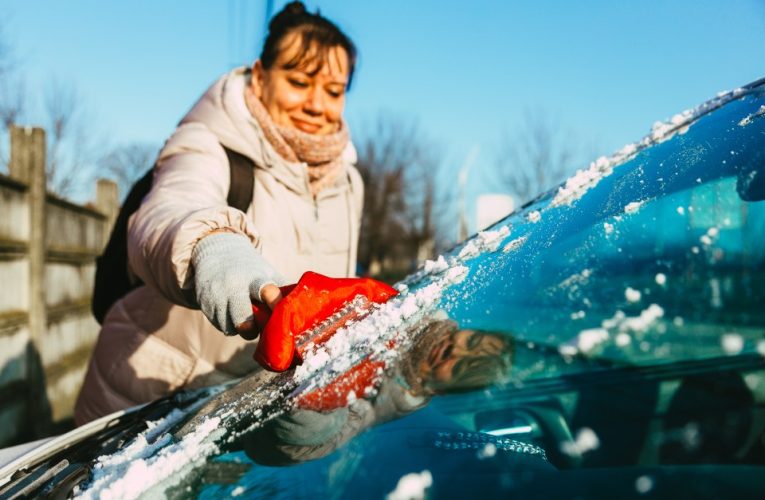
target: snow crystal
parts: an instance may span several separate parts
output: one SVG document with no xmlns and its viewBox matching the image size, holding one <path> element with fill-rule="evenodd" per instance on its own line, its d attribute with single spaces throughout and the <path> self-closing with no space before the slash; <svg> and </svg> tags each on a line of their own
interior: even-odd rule
<svg viewBox="0 0 765 500">
<path fill-rule="evenodd" d="M 701 243 L 704 245 L 708 246 L 712 245 L 712 240 L 708 235 L 704 234 L 699 238 Z"/>
<path fill-rule="evenodd" d="M 734 333 L 727 333 L 721 336 L 721 344 L 726 354 L 733 355 L 739 354 L 743 349 L 744 345 L 744 341 L 740 334 Z"/>
<path fill-rule="evenodd" d="M 567 455 L 572 456 L 579 456 L 585 453 L 599 448 L 600 444 L 599 439 L 594 431 L 589 428 L 585 427 L 578 430 L 574 442 L 565 442 L 561 444 L 561 451 Z"/>
<path fill-rule="evenodd" d="M 661 273 L 657 273 L 655 276 L 655 281 L 658 285 L 663 286 L 667 283 L 667 278 L 665 274 Z"/>
<path fill-rule="evenodd" d="M 497 449 L 496 445 L 492 443 L 488 443 L 478 451 L 477 455 L 479 459 L 484 459 L 493 457 L 496 455 Z"/>
<path fill-rule="evenodd" d="M 654 485 L 654 481 L 650 476 L 642 475 L 636 479 L 635 484 L 636 491 L 641 494 L 645 494 L 651 491 Z"/>
<path fill-rule="evenodd" d="M 719 228 L 715 227 L 710 227 L 707 232 L 707 235 L 712 238 L 714 238 L 718 236 L 719 234 Z"/>
<path fill-rule="evenodd" d="M 417 473 L 413 473 L 407 474 L 400 478 L 394 491 L 388 494 L 386 498 L 389 500 L 409 500 L 424 499 L 426 494 L 426 490 L 431 487 L 433 482 L 431 473 L 427 470 Z"/>
<path fill-rule="evenodd" d="M 527 240 L 527 236 L 523 236 L 515 239 L 507 243 L 503 248 L 503 252 L 507 253 L 516 250 L 522 246 L 525 242 Z"/>
<path fill-rule="evenodd" d="M 604 226 L 605 234 L 607 235 L 613 233 L 614 229 L 614 225 L 609 223 L 604 223 L 603 226 Z"/>
<path fill-rule="evenodd" d="M 700 251 L 699 247 L 695 246 L 692 246 L 691 248 L 691 252 L 694 254 L 698 254 Z"/>
<path fill-rule="evenodd" d="M 608 338 L 608 330 L 601 328 L 593 328 L 580 331 L 577 338 L 577 348 L 584 353 L 591 351 L 596 346 L 604 341 Z"/>
<path fill-rule="evenodd" d="M 680 206 L 678 206 L 676 210 L 678 214 L 683 215 L 685 214 L 685 210 L 684 207 Z"/>
<path fill-rule="evenodd" d="M 626 205 L 624 209 L 625 213 L 629 214 L 633 214 L 637 212 L 643 204 L 645 202 L 641 201 L 635 201 L 637 202 L 632 202 Z"/>
<path fill-rule="evenodd" d="M 541 219 L 541 214 L 540 212 L 535 210 L 528 213 L 527 218 L 530 222 L 535 223 L 539 222 Z"/>
<path fill-rule="evenodd" d="M 628 302 L 634 303 L 640 301 L 641 297 L 641 292 L 630 287 L 627 287 L 625 291 L 625 297 Z"/>
</svg>

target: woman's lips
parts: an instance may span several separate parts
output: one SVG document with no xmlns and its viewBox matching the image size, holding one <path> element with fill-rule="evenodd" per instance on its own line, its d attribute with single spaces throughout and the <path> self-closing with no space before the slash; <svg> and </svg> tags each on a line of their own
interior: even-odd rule
<svg viewBox="0 0 765 500">
<path fill-rule="evenodd" d="M 292 121 L 295 127 L 304 132 L 309 133 L 317 133 L 322 127 L 321 125 L 305 121 L 295 118 L 291 118 L 291 122 Z"/>
</svg>

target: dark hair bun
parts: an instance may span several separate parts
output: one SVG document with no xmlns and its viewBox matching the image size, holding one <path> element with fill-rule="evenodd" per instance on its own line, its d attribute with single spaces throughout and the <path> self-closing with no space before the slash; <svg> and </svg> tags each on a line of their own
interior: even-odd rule
<svg viewBox="0 0 765 500">
<path fill-rule="evenodd" d="M 274 31 L 299 24 L 302 19 L 307 13 L 305 5 L 300 0 L 296 0 L 289 3 L 278 13 L 273 17 L 269 23 L 269 30 Z"/>
</svg>

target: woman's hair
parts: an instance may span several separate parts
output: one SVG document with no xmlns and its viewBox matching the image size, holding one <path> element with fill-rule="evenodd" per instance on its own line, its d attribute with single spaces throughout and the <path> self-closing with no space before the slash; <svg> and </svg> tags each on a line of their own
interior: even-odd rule
<svg viewBox="0 0 765 500">
<path fill-rule="evenodd" d="M 356 62 L 357 52 L 354 44 L 335 24 L 323 17 L 319 12 L 313 13 L 308 12 L 301 1 L 292 1 L 271 19 L 268 33 L 261 53 L 260 60 L 264 69 L 270 69 L 277 59 L 282 41 L 286 36 L 292 33 L 298 33 L 301 38 L 301 47 L 298 53 L 283 66 L 287 69 L 304 68 L 315 64 L 315 71 L 319 70 L 325 63 L 329 49 L 336 47 L 342 47 L 347 54 L 349 62 L 349 68 L 347 88 L 350 88 Z"/>
</svg>

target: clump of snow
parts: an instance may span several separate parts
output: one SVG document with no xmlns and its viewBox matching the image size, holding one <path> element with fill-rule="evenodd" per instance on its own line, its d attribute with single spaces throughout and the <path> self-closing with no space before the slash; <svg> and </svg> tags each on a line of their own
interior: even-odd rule
<svg viewBox="0 0 765 500">
<path fill-rule="evenodd" d="M 691 252 L 694 254 L 698 254 L 700 251 L 699 247 L 697 246 L 692 246 L 691 248 Z"/>
<path fill-rule="evenodd" d="M 624 332 L 620 332 L 615 338 L 615 342 L 617 346 L 622 347 L 624 347 L 630 344 L 631 340 L 631 338 L 628 334 Z"/>
<path fill-rule="evenodd" d="M 586 315 L 585 311 L 584 310 L 580 310 L 571 314 L 571 319 L 574 320 L 583 319 Z"/>
<path fill-rule="evenodd" d="M 630 287 L 627 287 L 625 291 L 625 297 L 628 302 L 633 303 L 640 301 L 641 297 L 641 292 L 637 290 Z"/>
<path fill-rule="evenodd" d="M 678 206 L 676 210 L 678 214 L 683 215 L 685 214 L 685 210 L 684 207 L 680 206 Z"/>
<path fill-rule="evenodd" d="M 700 241 L 703 245 L 710 246 L 712 243 L 712 239 L 707 235 L 705 234 L 700 237 Z"/>
<path fill-rule="evenodd" d="M 712 238 L 716 238 L 719 234 L 719 228 L 713 226 L 708 229 L 707 234 L 709 236 Z"/>
<path fill-rule="evenodd" d="M 667 278 L 665 274 L 661 273 L 657 273 L 655 276 L 655 281 L 658 285 L 663 286 L 667 283 Z"/>
<path fill-rule="evenodd" d="M 609 160 L 607 157 L 601 156 L 589 165 L 588 169 L 579 170 L 565 182 L 564 186 L 560 187 L 556 195 L 550 205 L 554 207 L 564 205 L 569 205 L 579 198 L 588 190 L 596 185 L 603 178 L 611 174 L 613 165 L 618 162 L 614 159 Z M 619 157 L 619 161 L 623 158 Z"/>
<path fill-rule="evenodd" d="M 426 260 L 424 264 L 424 271 L 429 274 L 441 272 L 448 268 L 448 264 L 443 256 L 440 254 L 436 261 L 430 260 Z"/>
<path fill-rule="evenodd" d="M 484 459 L 493 457 L 496 455 L 497 449 L 496 445 L 492 443 L 488 443 L 478 451 L 477 455 L 479 459 Z"/>
<path fill-rule="evenodd" d="M 757 342 L 756 347 L 758 354 L 765 357 L 765 340 L 761 340 Z"/>
<path fill-rule="evenodd" d="M 571 344 L 563 344 L 558 347 L 558 351 L 561 355 L 566 356 L 575 356 L 578 352 L 578 350 L 576 346 Z"/>
<path fill-rule="evenodd" d="M 505 239 L 510 233 L 510 228 L 507 226 L 502 226 L 499 230 L 491 231 L 485 231 L 479 232 L 477 238 L 480 242 L 480 246 L 482 250 L 487 250 L 492 252 L 497 250 L 501 241 Z"/>
<path fill-rule="evenodd" d="M 739 354 L 743 349 L 744 345 L 744 341 L 741 335 L 734 333 L 727 333 L 721 336 L 721 344 L 726 354 L 733 355 Z"/>
<path fill-rule="evenodd" d="M 149 444 L 145 438 L 151 434 L 166 430 L 177 417 L 175 409 L 171 414 L 156 425 L 140 435 L 125 449 L 113 455 L 100 457 L 94 466 L 92 482 L 81 492 L 81 498 L 89 499 L 136 498 L 148 490 L 153 486 L 195 463 L 206 460 L 204 458 L 218 449 L 214 442 L 220 421 L 218 417 L 209 418 L 200 423 L 195 430 L 179 441 L 172 443 L 170 434 L 163 434 L 153 443 Z"/>
<path fill-rule="evenodd" d="M 530 222 L 535 223 L 539 222 L 541 219 L 541 214 L 539 211 L 535 210 L 533 211 L 532 211 L 527 214 L 527 218 Z"/>
<path fill-rule="evenodd" d="M 598 449 L 600 445 L 599 439 L 596 433 L 590 428 L 585 427 L 578 430 L 575 441 L 571 442 L 565 442 L 561 444 L 561 451 L 565 454 L 571 456 L 580 456 L 590 451 Z"/>
<path fill-rule="evenodd" d="M 619 326 L 619 330 L 628 331 L 641 332 L 647 330 L 648 327 L 664 315 L 664 310 L 656 304 L 651 304 L 648 308 L 642 311 L 638 317 L 626 317 Z"/>
<path fill-rule="evenodd" d="M 604 230 L 606 235 L 612 234 L 614 230 L 614 225 L 609 223 L 604 223 L 603 226 L 604 226 Z"/>
<path fill-rule="evenodd" d="M 516 250 L 522 246 L 528 238 L 526 235 L 522 237 L 516 238 L 507 243 L 503 248 L 503 252 L 508 253 Z"/>
<path fill-rule="evenodd" d="M 673 318 L 673 325 L 679 328 L 683 326 L 684 325 L 684 321 L 682 317 L 678 316 L 677 316 Z"/>
<path fill-rule="evenodd" d="M 636 202 L 631 202 L 625 206 L 624 211 L 628 214 L 633 214 L 637 212 L 641 207 L 644 203 L 644 201 L 634 201 Z"/>
<path fill-rule="evenodd" d="M 746 126 L 750 124 L 757 118 L 761 116 L 765 115 L 765 105 L 762 105 L 758 110 L 744 118 L 737 124 L 740 126 Z"/>
<path fill-rule="evenodd" d="M 654 483 L 653 479 L 646 475 L 642 475 L 636 479 L 635 484 L 635 488 L 637 492 L 641 494 L 645 494 L 649 492 L 653 489 Z"/>
<path fill-rule="evenodd" d="M 474 240 L 469 240 L 459 252 L 458 257 L 461 261 L 475 256 L 480 253 L 480 249 L 476 244 Z"/>
<path fill-rule="evenodd" d="M 426 494 L 426 490 L 432 486 L 433 480 L 431 474 L 427 469 L 419 473 L 409 473 L 400 478 L 394 491 L 387 495 L 387 500 L 415 500 L 424 499 Z"/>
<path fill-rule="evenodd" d="M 242 486 L 237 486 L 232 490 L 231 495 L 235 497 L 238 496 L 242 495 L 245 491 L 245 488 Z"/>
<path fill-rule="evenodd" d="M 593 329 L 588 329 L 580 331 L 577 337 L 577 347 L 581 352 L 586 353 L 590 352 L 594 347 L 608 339 L 609 334 L 607 330 L 603 328 L 595 328 Z"/>
</svg>

